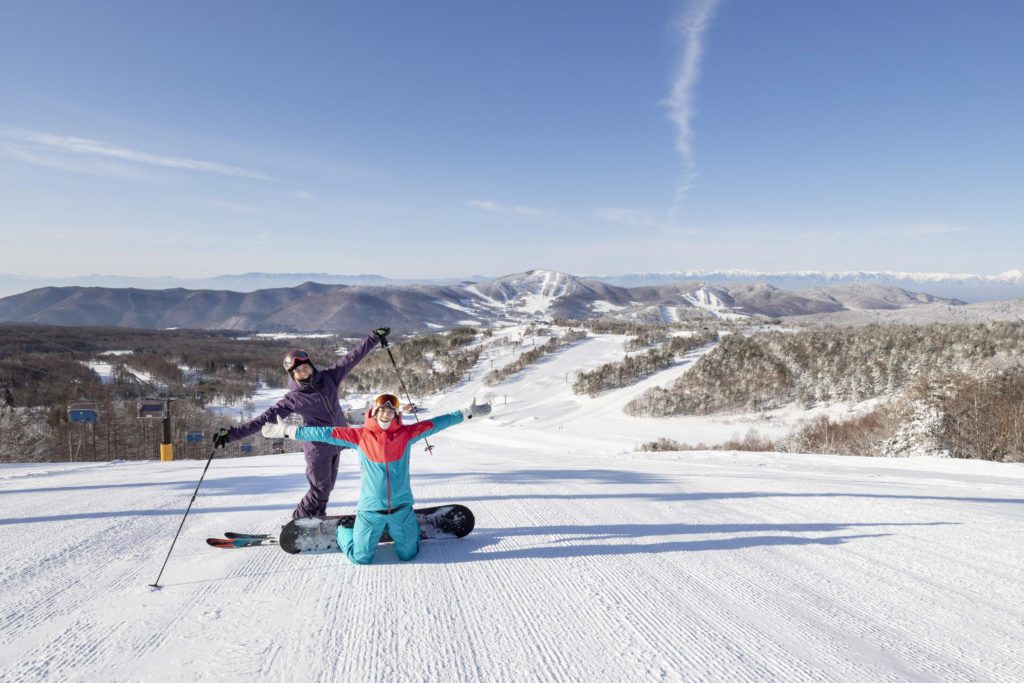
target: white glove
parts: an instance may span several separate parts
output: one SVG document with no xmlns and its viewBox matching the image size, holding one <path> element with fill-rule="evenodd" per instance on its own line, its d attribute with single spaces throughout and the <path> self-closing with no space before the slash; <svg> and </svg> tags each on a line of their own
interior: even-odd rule
<svg viewBox="0 0 1024 683">
<path fill-rule="evenodd" d="M 284 424 L 282 418 L 278 415 L 276 423 L 266 423 L 261 429 L 261 433 L 264 437 L 276 439 L 284 438 L 289 439 L 294 439 L 297 431 L 298 427 Z"/>
<path fill-rule="evenodd" d="M 473 404 L 461 411 L 463 415 L 464 419 L 468 420 L 474 417 L 480 417 L 488 415 L 491 413 L 491 405 L 489 402 L 481 404 L 477 404 L 474 396 Z"/>
</svg>

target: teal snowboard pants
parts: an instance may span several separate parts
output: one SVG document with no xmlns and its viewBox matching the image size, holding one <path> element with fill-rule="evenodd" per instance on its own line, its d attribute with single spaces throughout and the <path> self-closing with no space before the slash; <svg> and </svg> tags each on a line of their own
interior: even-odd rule
<svg viewBox="0 0 1024 683">
<path fill-rule="evenodd" d="M 369 511 L 357 511 L 354 528 L 338 527 L 337 538 L 339 547 L 351 562 L 358 564 L 369 564 L 373 562 L 376 548 L 385 528 L 393 540 L 397 556 L 400 560 L 409 561 L 416 557 L 419 551 L 420 528 L 411 504 L 390 515 Z"/>
</svg>

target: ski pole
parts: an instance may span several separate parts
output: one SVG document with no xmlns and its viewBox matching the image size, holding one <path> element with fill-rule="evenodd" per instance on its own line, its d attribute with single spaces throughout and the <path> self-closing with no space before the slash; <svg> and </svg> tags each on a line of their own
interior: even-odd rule
<svg viewBox="0 0 1024 683">
<path fill-rule="evenodd" d="M 412 400 L 407 388 L 403 380 L 395 359 L 392 353 L 389 345 L 383 337 L 381 342 L 388 354 L 397 376 L 401 387 L 406 396 L 408 402 L 412 404 Z M 425 450 L 432 453 L 434 446 L 430 444 L 428 440 L 424 437 L 424 441 L 426 445 Z M 418 415 L 414 412 L 413 414 L 417 424 L 419 421 Z"/>
<path fill-rule="evenodd" d="M 216 447 L 214 447 L 207 461 L 201 476 L 183 517 L 157 578 L 155 582 L 149 586 L 159 589 L 160 587 L 159 580 L 165 568 L 169 558 L 191 508 L 196 498 L 199 489 L 216 451 Z"/>
</svg>

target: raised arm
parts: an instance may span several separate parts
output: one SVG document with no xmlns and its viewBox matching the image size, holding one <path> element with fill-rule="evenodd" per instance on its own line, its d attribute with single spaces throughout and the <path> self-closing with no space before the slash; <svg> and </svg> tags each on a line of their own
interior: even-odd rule
<svg viewBox="0 0 1024 683">
<path fill-rule="evenodd" d="M 418 441 L 428 437 L 442 430 L 460 423 L 465 419 L 461 410 L 457 410 L 450 413 L 442 415 L 432 419 L 420 422 L 410 426 L 412 434 L 409 440 L 410 443 Z"/>
<path fill-rule="evenodd" d="M 358 345 L 351 350 L 333 366 L 323 371 L 329 373 L 334 379 L 334 381 L 340 384 L 344 379 L 365 356 L 377 346 L 381 344 L 382 337 L 376 332 L 372 332 Z"/>
<path fill-rule="evenodd" d="M 287 425 L 279 421 L 272 424 L 266 424 L 261 429 L 262 435 L 267 438 L 282 439 L 291 439 L 303 441 L 314 441 L 333 444 L 354 449 L 358 447 L 360 429 L 343 427 L 300 427 L 292 425 Z"/>
<path fill-rule="evenodd" d="M 289 404 L 287 396 L 275 404 L 259 415 L 248 422 L 241 425 L 234 426 L 228 429 L 228 437 L 229 441 L 235 441 L 243 439 L 259 431 L 264 425 L 276 423 L 279 419 L 283 419 L 290 415 L 294 412 Z"/>
<path fill-rule="evenodd" d="M 360 429 L 344 427 L 297 427 L 293 438 L 297 440 L 324 442 L 354 449 L 358 447 Z"/>
<path fill-rule="evenodd" d="M 473 403 L 465 409 L 454 411 L 423 422 L 412 425 L 413 435 L 409 442 L 414 442 L 425 438 L 442 430 L 468 420 L 485 416 L 492 412 L 490 403 L 477 404 L 474 399 Z"/>
</svg>

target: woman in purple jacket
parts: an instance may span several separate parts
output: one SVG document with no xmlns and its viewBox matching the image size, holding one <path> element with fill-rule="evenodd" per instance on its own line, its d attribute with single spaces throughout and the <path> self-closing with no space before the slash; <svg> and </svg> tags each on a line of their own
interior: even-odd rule
<svg viewBox="0 0 1024 683">
<path fill-rule="evenodd" d="M 289 376 L 288 393 L 273 406 L 247 423 L 229 428 L 221 427 L 213 436 L 215 449 L 224 447 L 227 443 L 245 438 L 259 431 L 264 424 L 273 423 L 293 413 L 300 414 L 304 426 L 346 427 L 346 422 L 338 400 L 339 385 L 358 363 L 377 345 L 385 345 L 390 329 L 383 327 L 375 330 L 332 367 L 317 371 L 306 351 L 292 350 L 284 358 L 284 367 Z M 307 441 L 303 445 L 309 489 L 292 514 L 293 518 L 325 515 L 329 497 L 334 488 L 338 472 L 341 448 L 331 444 Z"/>
</svg>

